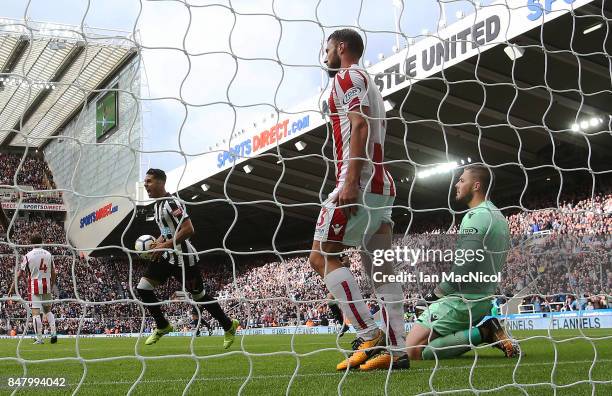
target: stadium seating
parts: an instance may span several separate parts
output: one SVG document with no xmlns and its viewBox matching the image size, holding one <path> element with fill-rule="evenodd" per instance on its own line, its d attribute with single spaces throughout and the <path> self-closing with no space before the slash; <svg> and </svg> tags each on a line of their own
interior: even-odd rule
<svg viewBox="0 0 612 396">
<path fill-rule="evenodd" d="M 34 153 L 29 155 L 25 158 L 21 168 L 17 174 L 17 183 L 25 192 L 21 194 L 21 203 L 34 203 L 59 204 L 63 203 L 62 195 L 61 191 L 50 192 L 44 191 L 56 188 L 53 176 L 47 164 L 40 155 Z M 23 155 L 12 153 L 0 153 L 0 184 L 10 186 L 15 185 L 15 174 L 23 158 Z M 15 188 L 8 187 L 0 189 L 0 198 L 4 201 L 18 202 L 19 198 L 19 193 Z"/>
<path fill-rule="evenodd" d="M 558 210 L 524 211 L 508 215 L 514 245 L 521 247 L 510 252 L 499 293 L 509 297 L 530 284 L 539 292 L 524 298 L 523 305 L 534 311 L 549 311 L 612 308 L 612 302 L 596 295 L 612 290 L 612 269 L 607 253 L 612 247 L 612 188 L 597 193 L 594 197 L 564 201 Z M 230 267 L 205 265 L 201 269 L 210 290 L 219 290 L 219 296 L 226 300 L 222 303 L 231 315 L 241 319 L 243 327 L 279 326 L 298 323 L 324 323 L 330 319 L 325 299 L 327 294 L 321 279 L 307 265 L 305 256 L 286 257 L 284 262 L 240 262 L 235 281 Z M 135 287 L 145 268 L 145 263 L 135 258 L 132 263 L 132 291 L 129 286 L 130 265 L 125 257 L 109 257 L 82 259 L 72 255 L 68 248 L 50 247 L 58 273 L 59 297 L 94 302 L 125 300 L 111 304 L 91 304 L 86 306 L 75 301 L 55 303 L 59 333 L 77 334 L 80 317 L 85 317 L 81 325 L 80 333 L 137 332 L 141 329 L 142 311 L 137 303 L 124 301 L 134 298 Z M 60 217 L 30 213 L 28 219 L 17 219 L 13 239 L 19 243 L 27 243 L 27 237 L 32 230 L 40 232 L 46 243 L 66 244 L 63 221 Z M 425 229 L 421 232 L 395 236 L 394 244 L 418 245 L 441 248 L 451 247 L 454 239 L 442 237 L 457 230 Z M 26 312 L 22 305 L 6 305 L 0 312 L 0 332 L 22 331 Z M 16 263 L 15 251 L 3 242 L 0 248 L 0 290 L 8 290 Z M 38 188 L 51 187 L 45 174 L 48 170 L 43 160 L 26 160 L 27 167 L 36 171 L 24 180 Z M 164 305 L 164 311 L 183 329 L 188 329 L 191 306 L 186 303 L 173 303 Z M 407 318 L 413 316 L 416 302 L 426 291 L 416 283 L 405 284 Z M 1 154 L 0 177 L 7 184 L 20 156 Z M 350 257 L 351 267 L 367 297 L 368 284 L 360 268 L 358 253 L 351 253 Z M 161 298 L 168 299 L 181 287 L 176 281 L 171 281 L 157 290 Z M 154 324 L 148 318 L 144 324 L 144 331 L 149 331 Z M 371 311 L 377 311 L 376 303 L 371 302 Z M 556 206 L 541 201 L 543 207 Z M 25 281 L 19 289 L 25 291 Z M 553 249 L 556 254 L 546 254 Z M 529 248 L 531 254 L 523 254 Z M 272 297 L 279 299 L 263 301 Z M 26 252 L 18 249 L 19 255 Z"/>
<path fill-rule="evenodd" d="M 46 162 L 39 156 L 34 154 L 26 156 L 21 169 L 17 174 L 17 185 L 24 186 L 31 186 L 36 190 L 45 190 L 55 188 L 55 184 L 50 170 Z M 23 156 L 19 154 L 9 153 L 0 153 L 0 184 L 7 185 L 15 185 L 14 177 Z"/>
</svg>

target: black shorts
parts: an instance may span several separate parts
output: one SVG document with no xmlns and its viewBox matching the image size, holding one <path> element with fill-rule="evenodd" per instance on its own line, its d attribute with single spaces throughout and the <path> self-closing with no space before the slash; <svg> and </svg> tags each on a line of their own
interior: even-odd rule
<svg viewBox="0 0 612 396">
<path fill-rule="evenodd" d="M 156 262 L 150 262 L 148 268 L 143 277 L 156 281 L 160 284 L 165 283 L 170 277 L 174 277 L 178 282 L 182 284 L 182 267 L 177 265 L 173 265 L 162 259 Z M 203 284 L 202 276 L 197 266 L 185 266 L 185 289 L 192 294 L 198 294 L 202 292 L 204 287 Z"/>
</svg>

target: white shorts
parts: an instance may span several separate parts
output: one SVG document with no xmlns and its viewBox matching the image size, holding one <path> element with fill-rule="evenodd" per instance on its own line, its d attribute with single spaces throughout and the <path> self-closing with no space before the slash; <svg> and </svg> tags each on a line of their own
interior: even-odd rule
<svg viewBox="0 0 612 396">
<path fill-rule="evenodd" d="M 388 196 L 370 193 L 366 193 L 360 192 L 358 202 L 366 206 L 359 206 L 356 214 L 351 215 L 348 221 L 340 208 L 336 208 L 336 203 L 332 202 L 338 193 L 335 189 L 323 204 L 315 227 L 314 240 L 322 242 L 332 241 L 341 243 L 347 246 L 356 247 L 361 246 L 369 241 L 370 237 L 375 233 L 384 222 L 393 225 L 391 216 L 395 196 Z M 365 197 L 365 203 L 362 202 Z"/>
<path fill-rule="evenodd" d="M 47 302 L 53 299 L 50 293 L 45 293 L 47 294 L 32 294 L 30 297 L 30 307 L 36 309 L 43 309 L 43 306 L 49 306 L 50 308 L 51 302 Z"/>
</svg>

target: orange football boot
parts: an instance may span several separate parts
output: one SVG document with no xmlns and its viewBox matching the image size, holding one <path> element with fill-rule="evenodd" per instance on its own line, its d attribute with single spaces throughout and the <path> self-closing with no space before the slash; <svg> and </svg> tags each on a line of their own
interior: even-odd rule
<svg viewBox="0 0 612 396">
<path fill-rule="evenodd" d="M 377 329 L 374 337 L 369 340 L 365 340 L 361 337 L 359 337 L 352 342 L 352 347 L 355 351 L 346 359 L 337 365 L 336 369 L 339 371 L 348 369 L 346 368 L 357 368 L 368 360 L 373 355 L 380 353 L 380 347 L 386 347 L 386 338 L 385 334 L 381 329 Z"/>
<path fill-rule="evenodd" d="M 401 356 L 392 357 L 388 351 L 383 351 L 367 360 L 366 362 L 359 367 L 360 371 L 383 370 L 388 370 L 390 366 L 393 370 L 404 369 L 408 369 L 410 366 L 410 362 L 406 353 Z"/>
</svg>

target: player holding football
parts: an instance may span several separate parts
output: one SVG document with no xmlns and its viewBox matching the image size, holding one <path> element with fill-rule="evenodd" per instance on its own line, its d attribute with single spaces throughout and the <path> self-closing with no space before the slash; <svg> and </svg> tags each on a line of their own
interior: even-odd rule
<svg viewBox="0 0 612 396">
<path fill-rule="evenodd" d="M 28 252 L 24 257 L 17 275 L 18 279 L 26 273 L 28 277 L 28 293 L 33 321 L 33 326 L 36 339 L 34 344 L 43 344 L 42 335 L 42 321 L 41 308 L 49 324 L 51 333 L 51 343 L 57 343 L 56 325 L 54 315 L 51 311 L 51 304 L 49 301 L 53 299 L 51 292 L 56 282 L 57 277 L 53 263 L 51 253 L 44 249 L 37 247 Z M 38 234 L 33 234 L 29 240 L 32 245 L 42 245 L 42 237 Z M 9 296 L 12 296 L 15 289 L 15 280 L 9 290 Z"/>
<path fill-rule="evenodd" d="M 373 270 L 370 253 L 375 249 L 391 249 L 392 232 L 391 207 L 394 201 L 395 191 L 394 181 L 383 165 L 385 130 L 385 112 L 382 96 L 367 74 L 357 66 L 364 49 L 362 37 L 353 29 L 341 29 L 332 33 L 327 40 L 325 63 L 333 80 L 329 101 L 330 116 L 333 130 L 334 154 L 337 166 L 336 173 L 336 187 L 323 204 L 317 221 L 312 249 L 309 259 L 311 267 L 321 275 L 329 291 L 339 301 L 343 314 L 355 327 L 357 337 L 353 344 L 354 352 L 345 360 L 337 365 L 337 371 L 355 367 L 364 370 L 409 368 L 409 362 L 405 350 L 402 289 L 399 283 L 373 283 L 377 299 L 382 303 L 383 330 L 378 328 L 364 301 L 356 279 L 349 269 L 343 266 L 339 258 L 340 252 L 349 247 L 362 247 L 362 264 L 370 277 Z M 387 263 L 375 269 L 388 274 L 393 274 L 393 263 Z"/>
<path fill-rule="evenodd" d="M 151 244 L 151 249 L 157 249 L 151 253 L 151 262 L 145 274 L 140 280 L 137 289 L 139 295 L 143 302 L 151 305 L 145 305 L 156 322 L 156 328 L 152 335 L 147 338 L 144 344 L 149 345 L 156 343 L 163 335 L 173 331 L 173 327 L 164 316 L 159 305 L 153 305 L 159 302 L 154 293 L 155 287 L 166 282 L 170 275 L 182 284 L 184 275 L 184 289 L 191 294 L 193 300 L 199 303 L 205 302 L 202 306 L 219 322 L 225 332 L 223 345 L 226 350 L 234 342 L 236 330 L 239 324 L 238 320 L 229 318 L 224 312 L 216 300 L 206 293 L 201 274 L 197 267 L 198 254 L 189 239 L 194 233 L 194 227 L 181 201 L 165 191 L 166 173 L 159 169 L 149 169 L 145 175 L 144 186 L 150 198 L 155 198 L 154 213 L 155 220 L 160 230 L 160 236 Z M 172 251 L 163 251 L 170 248 Z"/>
<path fill-rule="evenodd" d="M 472 345 L 478 345 L 484 342 L 501 349 L 508 358 L 519 355 L 519 346 L 510 339 L 496 318 L 491 318 L 476 328 L 478 323 L 491 312 L 491 296 L 495 294 L 498 286 L 498 282 L 469 282 L 459 283 L 443 282 L 436 287 L 434 291 L 426 296 L 425 300 L 432 303 L 418 318 L 407 337 L 408 352 L 412 360 L 443 358 L 458 356 L 470 350 Z M 472 255 L 473 259 L 461 264 L 454 262 L 451 271 L 458 275 L 480 272 L 491 275 L 502 271 L 510 245 L 510 234 L 507 220 L 500 211 L 487 197 L 491 186 L 491 176 L 487 168 L 481 165 L 471 165 L 466 167 L 455 186 L 456 190 L 456 200 L 467 205 L 469 209 L 462 220 L 458 237 L 457 250 L 484 251 L 483 256 Z"/>
</svg>

